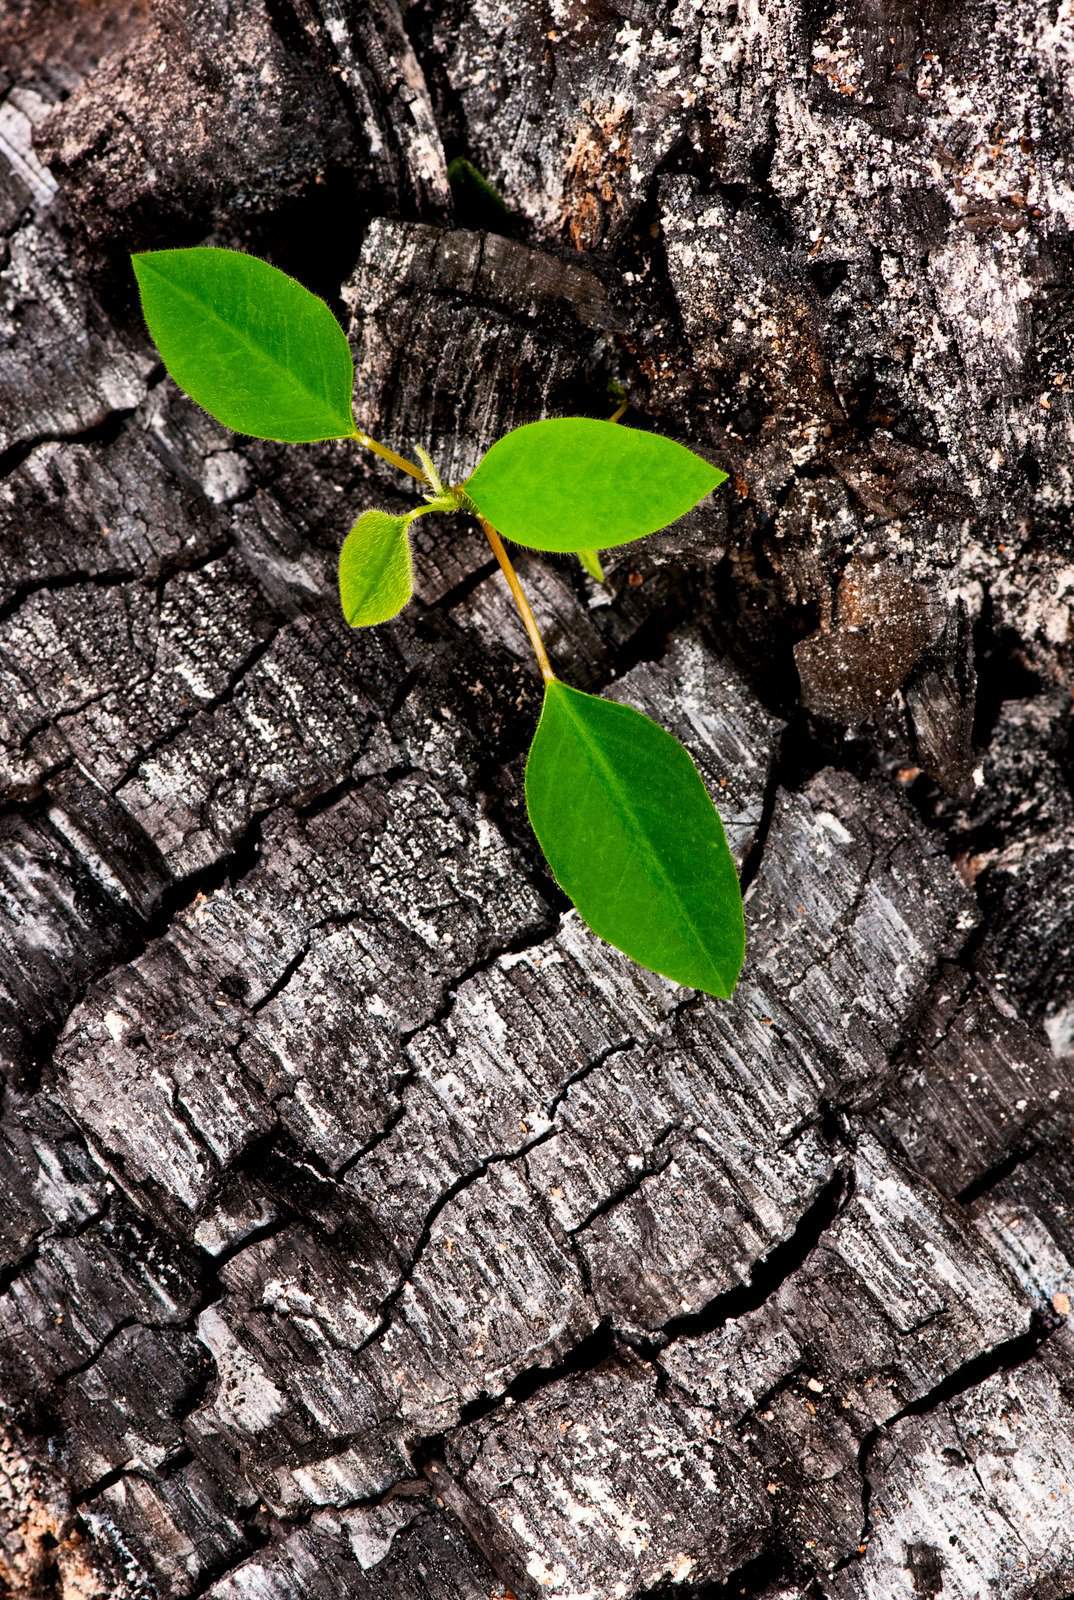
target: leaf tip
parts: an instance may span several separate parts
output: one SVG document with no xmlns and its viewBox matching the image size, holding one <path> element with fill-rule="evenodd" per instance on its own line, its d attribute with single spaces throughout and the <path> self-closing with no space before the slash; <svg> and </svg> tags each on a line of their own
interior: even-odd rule
<svg viewBox="0 0 1074 1600">
<path fill-rule="evenodd" d="M 703 986 L 703 992 L 707 993 L 713 997 L 723 1001 L 729 1001 L 733 998 L 740 979 L 745 957 L 744 948 L 742 956 L 732 975 L 720 970 L 716 970 L 710 985 Z"/>
<path fill-rule="evenodd" d="M 605 585 L 607 581 L 598 551 L 594 549 L 582 549 L 577 552 L 580 564 L 593 581 Z"/>
<path fill-rule="evenodd" d="M 152 262 L 164 252 L 157 250 L 140 250 L 130 252 L 130 260 L 136 277 L 140 277 L 142 273 L 152 270 Z"/>
</svg>

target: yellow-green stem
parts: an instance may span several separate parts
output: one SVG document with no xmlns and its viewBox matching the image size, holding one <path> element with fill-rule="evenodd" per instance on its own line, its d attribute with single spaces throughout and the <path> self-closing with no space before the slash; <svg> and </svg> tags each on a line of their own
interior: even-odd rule
<svg viewBox="0 0 1074 1600">
<path fill-rule="evenodd" d="M 402 456 L 390 448 L 382 444 L 363 431 L 356 429 L 352 437 L 363 446 L 398 469 L 423 483 L 429 483 L 426 474 L 422 467 Z"/>
<path fill-rule="evenodd" d="M 484 518 L 479 516 L 478 520 L 496 557 L 520 615 L 545 683 L 554 681 L 555 676 L 539 630 L 526 596 L 499 534 Z"/>
<path fill-rule="evenodd" d="M 496 557 L 512 595 L 535 655 L 543 680 L 547 683 L 553 681 L 555 676 L 539 630 L 526 596 L 499 534 L 484 518 L 479 516 L 478 520 Z M 357 442 L 411 477 L 434 488 L 439 486 L 432 483 L 428 471 L 379 442 L 363 431 L 356 429 L 353 436 Z M 440 509 L 430 506 L 412 514 L 412 518 L 423 514 L 424 510 Z"/>
</svg>

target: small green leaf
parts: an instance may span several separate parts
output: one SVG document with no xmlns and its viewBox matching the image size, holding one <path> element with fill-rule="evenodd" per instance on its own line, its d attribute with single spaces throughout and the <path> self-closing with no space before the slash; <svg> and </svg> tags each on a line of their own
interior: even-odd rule
<svg viewBox="0 0 1074 1600">
<path fill-rule="evenodd" d="M 290 442 L 309 442 L 350 436 L 355 431 L 352 414 L 353 364 L 347 338 L 327 305 L 291 277 L 256 257 L 228 249 L 195 248 L 145 252 L 132 257 L 146 323 L 170 375 L 188 395 L 226 427 L 251 436 Z"/>
<path fill-rule="evenodd" d="M 465 156 L 455 156 L 448 165 L 447 174 L 456 210 L 469 223 L 491 226 L 502 225 L 510 216 L 509 210 L 500 194 L 479 169 Z"/>
<path fill-rule="evenodd" d="M 479 512 L 504 536 L 521 545 L 546 551 L 569 552 L 613 547 L 644 537 L 680 518 L 728 476 L 683 446 L 660 435 L 597 419 L 559 418 L 527 424 L 502 437 L 486 454 L 464 487 Z"/>
<path fill-rule="evenodd" d="M 738 879 L 720 819 L 689 753 L 667 732 L 634 708 L 583 693 L 552 679 L 546 687 L 543 711 L 527 762 L 524 790 L 531 823 L 556 879 L 592 930 L 639 963 L 677 982 L 723 998 L 732 995 L 744 956 L 744 923 Z"/>
<path fill-rule="evenodd" d="M 586 573 L 598 583 L 605 584 L 605 574 L 599 556 L 599 551 L 590 549 L 582 549 L 577 552 L 578 559 Z"/>
<path fill-rule="evenodd" d="M 342 609 L 346 621 L 354 628 L 382 623 L 399 613 L 411 599 L 413 591 L 412 561 L 408 533 L 409 518 L 371 509 L 361 515 L 348 533 L 341 550 L 339 565 L 339 584 Z"/>
</svg>

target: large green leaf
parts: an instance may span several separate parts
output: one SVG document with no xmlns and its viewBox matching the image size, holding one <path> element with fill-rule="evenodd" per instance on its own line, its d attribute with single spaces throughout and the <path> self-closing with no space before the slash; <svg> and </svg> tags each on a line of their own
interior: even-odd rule
<svg viewBox="0 0 1074 1600">
<path fill-rule="evenodd" d="M 407 517 L 370 509 L 360 516 L 348 534 L 341 551 L 339 565 L 339 584 L 342 609 L 346 621 L 353 627 L 371 626 L 388 620 L 402 610 L 412 597 L 413 581 Z"/>
<path fill-rule="evenodd" d="M 292 443 L 348 437 L 355 431 L 352 415 L 353 363 L 347 339 L 327 305 L 291 277 L 256 257 L 227 249 L 195 248 L 145 252 L 132 257 L 147 326 L 170 375 L 198 404 L 233 431 Z"/>
<path fill-rule="evenodd" d="M 544 551 L 575 552 L 613 547 L 644 537 L 680 518 L 726 478 L 726 474 L 674 441 L 652 433 L 590 418 L 558 418 L 527 424 L 504 436 L 489 449 L 464 487 L 477 509 L 501 534 L 519 544 Z"/>
<path fill-rule="evenodd" d="M 725 998 L 732 994 L 744 957 L 744 926 L 739 882 L 720 819 L 689 754 L 670 734 L 634 708 L 583 693 L 552 679 L 546 687 L 543 711 L 527 762 L 525 788 L 530 820 L 556 879 L 592 930 L 641 964 L 682 984 Z"/>
</svg>

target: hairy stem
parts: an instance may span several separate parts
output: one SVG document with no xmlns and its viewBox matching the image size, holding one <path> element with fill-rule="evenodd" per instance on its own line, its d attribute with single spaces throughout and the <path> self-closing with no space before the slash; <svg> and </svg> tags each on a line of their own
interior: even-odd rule
<svg viewBox="0 0 1074 1600">
<path fill-rule="evenodd" d="M 478 520 L 496 557 L 513 597 L 532 647 L 544 682 L 552 682 L 555 676 L 537 624 L 516 572 L 497 531 L 482 517 L 478 516 Z M 427 465 L 420 466 L 356 428 L 353 436 L 356 441 L 397 468 L 443 495 L 444 489 L 424 450 L 422 455 Z M 411 520 L 427 511 L 443 509 L 432 505 L 412 513 Z"/>
<path fill-rule="evenodd" d="M 542 638 L 526 596 L 499 534 L 484 518 L 479 516 L 477 520 L 482 528 L 495 555 L 515 602 L 545 683 L 553 681 L 555 676 Z"/>
<path fill-rule="evenodd" d="M 382 444 L 363 431 L 356 429 L 352 437 L 363 446 L 398 469 L 425 484 L 429 481 L 422 467 L 402 456 L 389 447 Z"/>
</svg>

